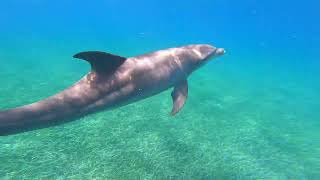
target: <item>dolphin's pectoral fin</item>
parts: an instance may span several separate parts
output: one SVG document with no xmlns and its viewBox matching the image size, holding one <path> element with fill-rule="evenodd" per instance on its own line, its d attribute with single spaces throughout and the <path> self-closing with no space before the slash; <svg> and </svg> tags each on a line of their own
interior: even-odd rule
<svg viewBox="0 0 320 180">
<path fill-rule="evenodd" d="M 92 71 L 94 71 L 98 73 L 107 73 L 114 72 L 126 59 L 127 58 L 123 57 L 107 53 L 103 52 L 95 51 L 89 51 L 85 52 L 81 52 L 73 56 L 75 58 L 82 59 L 88 61 L 91 65 Z"/>
<path fill-rule="evenodd" d="M 188 84 L 186 79 L 175 86 L 173 92 L 171 94 L 173 101 L 173 107 L 171 113 L 173 116 L 181 110 L 185 103 L 187 99 L 188 93 Z"/>
</svg>

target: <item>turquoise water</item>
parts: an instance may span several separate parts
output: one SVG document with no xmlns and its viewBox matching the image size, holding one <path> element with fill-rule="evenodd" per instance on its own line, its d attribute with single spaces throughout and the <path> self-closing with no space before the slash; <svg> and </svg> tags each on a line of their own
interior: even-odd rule
<svg viewBox="0 0 320 180">
<path fill-rule="evenodd" d="M 266 2 L 247 0 L 236 2 L 230 0 L 221 2 L 205 0 L 191 1 L 114 1 L 110 0 L 90 2 L 78 1 L 19 1 L 15 0 L 1 2 L 0 11 L 0 109 L 12 108 L 37 101 L 61 91 L 75 82 L 90 70 L 86 62 L 73 59 L 75 53 L 86 50 L 101 50 L 124 56 L 133 56 L 156 50 L 194 43 L 208 43 L 227 49 L 227 54 L 211 62 L 194 73 L 189 79 L 189 96 L 186 106 L 174 117 L 169 116 L 172 106 L 171 89 L 158 95 L 124 107 L 87 116 L 73 122 L 58 126 L 0 138 L 0 179 L 200 179 L 318 179 L 320 175 L 320 86 L 319 73 L 320 65 L 318 56 L 320 35 L 319 15 L 317 8 L 320 4 L 314 1 L 294 2 L 273 0 Z"/>
</svg>

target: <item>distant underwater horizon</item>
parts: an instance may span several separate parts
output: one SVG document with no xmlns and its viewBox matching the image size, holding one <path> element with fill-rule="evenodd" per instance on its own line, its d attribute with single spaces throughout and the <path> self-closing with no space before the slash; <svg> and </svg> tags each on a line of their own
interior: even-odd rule
<svg viewBox="0 0 320 180">
<path fill-rule="evenodd" d="M 158 50 L 190 44 L 209 44 L 226 49 L 226 54 L 208 63 L 189 77 L 189 94 L 185 107 L 175 116 L 169 116 L 172 108 L 171 89 L 141 101 L 122 107 L 89 115 L 66 124 L 9 136 L 0 136 L 0 179 L 300 179 L 320 179 L 320 72 L 319 51 L 320 33 L 319 12 L 320 2 L 313 0 L 301 1 L 258 1 L 254 0 L 230 1 L 189 0 L 185 1 L 147 1 L 143 0 L 131 1 L 100 0 L 94 1 L 45 1 L 32 0 L 28 1 L 4 0 L 0 7 L 0 110 L 12 108 L 32 103 L 58 93 L 79 80 L 91 69 L 86 61 L 75 60 L 72 56 L 78 52 L 92 50 L 103 51 L 126 57 L 131 57 Z"/>
</svg>

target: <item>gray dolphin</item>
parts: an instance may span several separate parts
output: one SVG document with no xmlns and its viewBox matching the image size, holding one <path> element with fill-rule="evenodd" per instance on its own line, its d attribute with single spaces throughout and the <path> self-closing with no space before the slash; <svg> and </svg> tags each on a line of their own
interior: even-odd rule
<svg viewBox="0 0 320 180">
<path fill-rule="evenodd" d="M 31 104 L 0 112 L 0 135 L 6 135 L 19 133 L 35 129 L 42 128 L 70 121 L 88 114 L 129 104 L 157 94 L 169 88 L 174 87 L 172 92 L 173 106 L 171 114 L 174 115 L 181 110 L 185 103 L 187 98 L 188 92 L 187 78 L 193 71 L 205 64 L 208 60 L 221 55 L 225 53 L 224 49 L 204 44 L 197 44 L 163 50 L 158 51 L 134 57 L 128 58 L 123 57 L 103 52 L 95 51 L 82 52 L 74 55 L 74 58 L 85 60 L 91 64 L 91 71 L 75 84 L 67 89 L 46 99 Z"/>
</svg>

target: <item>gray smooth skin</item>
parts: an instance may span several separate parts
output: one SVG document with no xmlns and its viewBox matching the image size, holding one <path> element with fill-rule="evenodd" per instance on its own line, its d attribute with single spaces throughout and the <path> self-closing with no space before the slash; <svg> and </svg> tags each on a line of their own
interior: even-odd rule
<svg viewBox="0 0 320 180">
<path fill-rule="evenodd" d="M 126 58 L 102 52 L 92 51 L 79 53 L 73 57 L 88 61 L 91 65 L 91 71 L 75 84 L 67 89 L 55 95 L 32 104 L 0 112 L 0 135 L 4 135 L 15 134 L 27 131 L 63 123 L 73 120 L 88 114 L 129 104 L 157 94 L 170 88 L 175 87 L 172 93 L 173 107 L 171 114 L 174 115 L 183 107 L 187 98 L 188 91 L 187 78 L 193 71 L 205 64 L 208 60 L 226 53 L 223 48 L 216 48 L 210 45 L 202 44 L 166 49 L 130 58 Z"/>
</svg>

